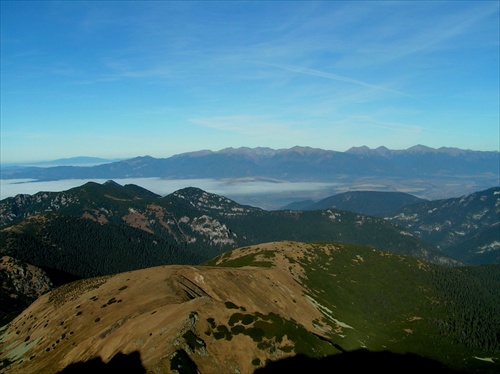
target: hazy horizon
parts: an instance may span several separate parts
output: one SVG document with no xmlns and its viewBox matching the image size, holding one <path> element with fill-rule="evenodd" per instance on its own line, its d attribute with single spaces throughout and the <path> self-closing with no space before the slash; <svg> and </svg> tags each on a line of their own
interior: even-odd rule
<svg viewBox="0 0 500 374">
<path fill-rule="evenodd" d="M 156 177 L 144 178 L 110 178 L 120 185 L 135 184 L 161 196 L 167 195 L 181 189 L 189 187 L 197 187 L 207 192 L 227 197 L 242 205 L 248 205 L 269 210 L 280 209 L 290 203 L 307 200 L 319 201 L 325 198 L 347 191 L 378 191 L 407 193 L 423 199 L 432 200 L 459 197 L 472 193 L 498 186 L 498 183 L 483 182 L 439 185 L 427 184 L 415 184 L 410 180 L 386 180 L 382 178 L 362 178 L 346 181 L 342 177 L 325 182 L 274 180 L 255 178 L 225 178 L 167 179 Z M 27 194 L 31 195 L 41 192 L 62 192 L 89 182 L 104 183 L 111 179 L 99 178 L 87 178 L 83 179 L 65 179 L 50 181 L 42 181 L 31 179 L 0 179 L 0 200 L 20 194 Z"/>
<path fill-rule="evenodd" d="M 81 155 L 73 156 L 57 159 L 35 160 L 29 160 L 22 162 L 12 162 L 4 163 L 0 158 L 0 166 L 37 166 L 42 167 L 65 166 L 93 166 L 141 157 L 153 157 L 147 154 L 142 154 L 138 155 L 133 155 L 117 159 L 110 158 L 108 159 L 97 157 L 90 155 Z M 248 148 L 252 149 L 267 148 L 277 151 L 297 147 L 319 149 L 327 151 L 341 152 L 345 152 L 352 148 L 361 147 L 365 147 L 365 145 L 355 146 L 348 147 L 346 150 L 329 149 L 304 146 L 299 146 L 297 145 L 292 147 L 276 149 L 268 147 L 248 147 L 244 146 L 238 147 L 228 147 L 221 149 L 214 150 L 210 149 L 203 149 L 186 152 L 163 157 L 155 157 L 158 158 L 167 158 L 185 153 L 193 153 L 207 151 L 215 153 L 230 149 Z M 444 145 L 439 147 L 429 147 L 433 149 L 457 149 L 469 151 L 488 152 L 500 152 L 500 149 L 488 150 L 467 149 L 455 147 L 449 147 Z M 404 149 L 389 149 L 394 151 L 405 150 L 410 148 L 419 146 L 428 147 L 422 144 L 418 144 Z M 95 159 L 95 162 L 80 161 L 77 159 Z M 381 147 L 386 147 L 382 145 L 370 149 L 374 150 Z M 71 161 L 78 161 L 73 163 Z"/>
<path fill-rule="evenodd" d="M 230 147 L 266 147 L 282 149 L 297 145 L 340 151 L 356 146 L 406 149 L 419 143 L 436 149 L 443 146 L 484 151 L 500 150 L 499 48 L 500 44 L 500 3 L 491 1 L 435 2 L 408 1 L 248 2 L 67 1 L 1 1 L 1 115 L 0 162 L 4 164 L 46 161 L 83 155 L 118 160 L 144 154 L 159 158 L 205 149 L 218 150 Z"/>
</svg>

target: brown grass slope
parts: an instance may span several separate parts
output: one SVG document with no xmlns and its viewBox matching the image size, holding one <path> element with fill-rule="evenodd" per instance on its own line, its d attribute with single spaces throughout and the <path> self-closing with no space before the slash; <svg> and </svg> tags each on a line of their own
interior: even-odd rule
<svg viewBox="0 0 500 374">
<path fill-rule="evenodd" d="M 210 368 L 221 368 L 221 372 L 233 372 L 237 367 L 242 372 L 253 372 L 252 360 L 259 358 L 262 363 L 269 357 L 265 352 L 257 348 L 251 337 L 243 334 L 235 336 L 230 340 L 217 338 L 204 334 L 211 329 L 207 319 L 212 318 L 216 321 L 227 321 L 235 312 L 233 305 L 243 306 L 247 313 L 278 314 L 294 320 L 299 324 L 321 336 L 322 331 L 312 325 L 312 320 L 322 316 L 318 309 L 303 297 L 304 289 L 282 267 L 268 268 L 244 268 L 240 269 L 209 267 L 164 266 L 115 275 L 111 277 L 88 279 L 63 286 L 40 298 L 11 323 L 3 333 L 0 344 L 1 359 L 14 362 L 4 369 L 10 373 L 58 372 L 71 363 L 89 360 L 98 356 L 106 363 L 119 352 L 126 354 L 139 350 L 143 367 L 154 372 L 170 372 L 171 358 L 175 351 L 180 348 L 192 351 L 190 338 L 194 338 L 197 346 L 196 363 L 201 372 L 210 372 Z M 278 348 L 271 358 L 279 358 L 287 355 Z"/>
<path fill-rule="evenodd" d="M 397 345 L 415 340 L 416 354 L 421 344 L 418 340 L 418 330 L 425 327 L 421 312 L 413 306 L 389 318 L 392 330 L 384 330 L 357 316 L 350 318 L 348 314 L 342 314 L 342 305 L 327 304 L 321 290 L 313 290 L 307 285 L 313 271 L 320 271 L 334 261 L 337 253 L 346 253 L 342 245 L 325 243 L 320 245 L 291 242 L 280 242 L 242 248 L 224 254 L 213 260 L 209 266 L 163 266 L 74 282 L 58 288 L 42 296 L 0 332 L 0 370 L 6 373 L 109 372 L 119 370 L 121 365 L 142 373 L 250 373 L 269 364 L 301 354 L 322 359 L 360 350 L 363 357 L 363 349 L 397 352 Z M 417 260 L 356 246 L 359 250 L 348 252 L 348 262 L 339 263 L 342 268 L 360 269 L 364 264 L 380 262 L 389 257 L 398 260 L 401 266 L 424 271 L 430 266 Z M 338 274 L 329 273 L 332 285 L 343 270 L 339 268 Z M 444 369 L 443 365 L 433 363 L 426 367 Z M 315 368 L 321 360 L 305 364 Z M 352 303 L 361 302 L 352 295 Z M 306 261 L 314 265 L 305 267 Z M 249 263 L 257 266 L 244 266 Z"/>
</svg>

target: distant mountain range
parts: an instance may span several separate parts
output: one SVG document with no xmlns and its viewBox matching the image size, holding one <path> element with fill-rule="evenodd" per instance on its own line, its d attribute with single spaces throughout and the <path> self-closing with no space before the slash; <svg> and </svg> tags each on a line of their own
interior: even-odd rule
<svg viewBox="0 0 500 374">
<path fill-rule="evenodd" d="M 166 158 L 155 158 L 148 156 L 88 167 L 71 166 L 10 168 L 1 170 L 0 177 L 6 179 L 33 178 L 39 180 L 102 178 L 106 179 L 141 177 L 178 178 L 226 178 L 265 177 L 293 181 L 330 181 L 338 177 L 352 176 L 417 177 L 456 177 L 460 175 L 466 175 L 470 177 L 499 178 L 500 153 L 495 151 L 487 152 L 445 148 L 435 149 L 423 146 L 415 146 L 405 150 L 390 150 L 384 147 L 373 149 L 366 147 L 358 147 L 342 152 L 305 147 L 275 150 L 268 148 L 229 148 L 216 152 L 208 150 L 181 154 Z"/>
<path fill-rule="evenodd" d="M 16 169 L 28 167 L 44 167 L 67 166 L 92 166 L 119 161 L 115 159 L 106 159 L 95 157 L 81 156 L 76 157 L 66 158 L 44 161 L 14 163 L 1 164 L 3 169 Z"/>
</svg>

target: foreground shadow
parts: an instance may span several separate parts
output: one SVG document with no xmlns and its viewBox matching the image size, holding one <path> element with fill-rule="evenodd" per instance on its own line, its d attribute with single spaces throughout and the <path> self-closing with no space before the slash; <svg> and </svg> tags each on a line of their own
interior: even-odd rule
<svg viewBox="0 0 500 374">
<path fill-rule="evenodd" d="M 141 374 L 145 374 L 146 371 L 142 364 L 139 351 L 136 351 L 129 354 L 117 353 L 108 363 L 104 363 L 100 357 L 92 359 L 88 361 L 71 364 L 57 374 L 89 374 L 120 373 Z"/>
<path fill-rule="evenodd" d="M 355 372 L 376 372 L 379 370 L 385 374 L 390 373 L 403 373 L 408 372 L 423 371 L 443 373 L 461 373 L 451 369 L 436 361 L 421 357 L 414 354 L 398 354 L 390 352 L 371 352 L 364 349 L 334 355 L 323 358 L 312 358 L 301 354 L 280 360 L 268 363 L 265 367 L 257 369 L 254 374 L 286 373 L 295 372 L 326 373 L 340 372 L 344 371 Z"/>
</svg>

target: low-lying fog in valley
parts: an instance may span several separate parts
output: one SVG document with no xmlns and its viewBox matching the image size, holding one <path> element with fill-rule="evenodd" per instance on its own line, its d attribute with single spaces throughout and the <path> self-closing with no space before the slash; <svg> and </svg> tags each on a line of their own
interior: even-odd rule
<svg viewBox="0 0 500 374">
<path fill-rule="evenodd" d="M 370 177 L 347 177 L 343 176 L 328 182 L 308 181 L 299 181 L 295 182 L 266 178 L 189 179 L 135 178 L 114 178 L 113 180 L 121 185 L 134 184 L 142 187 L 162 196 L 166 195 L 186 187 L 197 187 L 211 193 L 224 196 L 233 200 L 240 204 L 258 207 L 268 210 L 275 210 L 280 209 L 293 202 L 308 200 L 318 201 L 336 194 L 348 191 L 387 191 L 408 193 L 423 199 L 433 200 L 457 197 L 489 188 L 497 185 L 495 177 L 483 178 L 472 178 L 466 181 L 461 177 L 425 178 L 387 178 L 374 176 Z M 20 194 L 34 194 L 41 191 L 54 192 L 64 191 L 91 181 L 103 184 L 107 179 L 71 179 L 52 181 L 39 181 L 31 179 L 0 179 L 0 200 Z"/>
<path fill-rule="evenodd" d="M 337 183 L 315 182 L 296 182 L 249 179 L 226 179 L 222 180 L 208 179 L 197 179 L 169 180 L 158 178 L 132 178 L 128 179 L 114 179 L 114 181 L 122 185 L 129 184 L 135 184 L 163 196 L 186 187 L 197 187 L 209 192 L 227 197 L 239 203 L 269 209 L 278 209 L 291 202 L 309 199 L 318 200 L 337 193 Z M 34 194 L 41 191 L 55 192 L 62 191 L 85 184 L 90 180 L 76 179 L 53 181 L 37 181 L 26 179 L 6 180 L 0 179 L 0 200 L 20 194 Z M 99 183 L 105 183 L 106 179 L 93 179 L 92 181 Z"/>
</svg>

